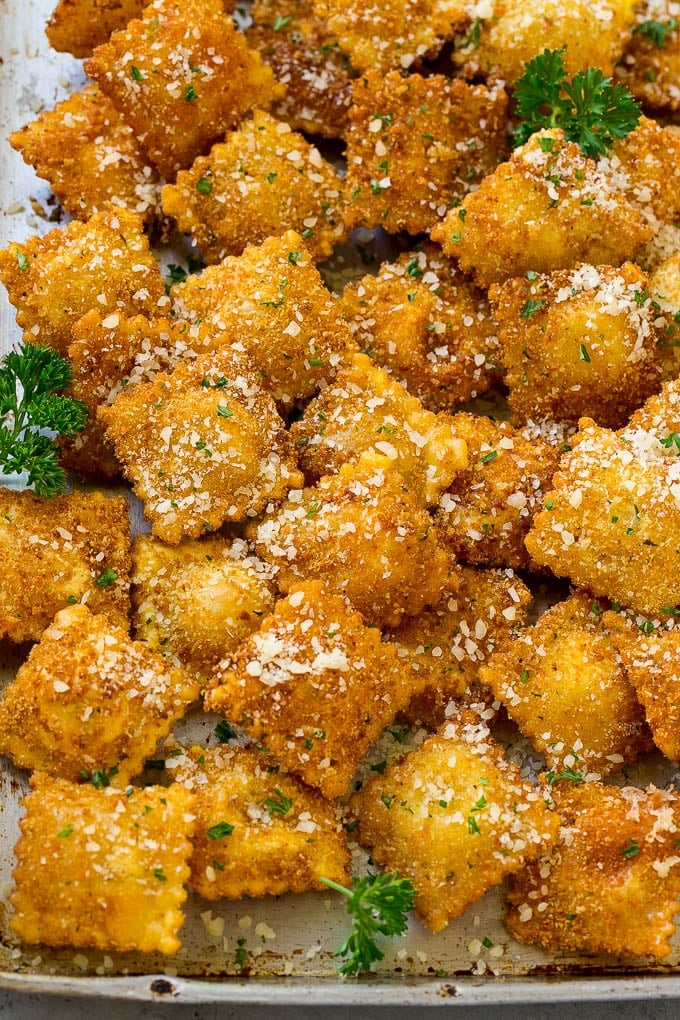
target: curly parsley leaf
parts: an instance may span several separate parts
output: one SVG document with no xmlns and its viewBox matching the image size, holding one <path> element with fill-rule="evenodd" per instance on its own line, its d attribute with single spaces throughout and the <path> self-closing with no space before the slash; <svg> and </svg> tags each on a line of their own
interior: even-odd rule
<svg viewBox="0 0 680 1020">
<path fill-rule="evenodd" d="M 524 144 L 534 132 L 549 128 L 561 128 L 566 138 L 578 144 L 586 156 L 593 158 L 604 155 L 615 140 L 625 137 L 636 127 L 640 116 L 640 105 L 625 86 L 612 83 L 612 79 L 604 76 L 601 70 L 592 68 L 579 72 L 569 81 L 564 66 L 564 49 L 545 51 L 525 64 L 525 71 L 516 84 L 515 95 L 517 112 L 522 122 L 515 132 L 516 145 Z"/>
<path fill-rule="evenodd" d="M 398 936 L 404 933 L 408 925 L 407 914 L 414 907 L 415 891 L 409 880 L 400 878 L 397 874 L 367 875 L 353 881 L 351 890 L 327 878 L 319 878 L 322 883 L 347 897 L 347 911 L 353 918 L 353 929 L 345 941 L 333 955 L 349 957 L 339 969 L 341 974 L 349 976 L 369 970 L 373 962 L 383 959 L 384 955 L 374 941 L 374 935 Z"/>
<path fill-rule="evenodd" d="M 63 491 L 65 484 L 65 473 L 59 462 L 58 448 L 54 439 L 37 430 L 47 430 L 70 438 L 82 430 L 87 419 L 87 408 L 83 403 L 57 393 L 68 385 L 72 375 L 69 363 L 50 347 L 25 344 L 19 350 L 11 351 L 0 363 L 0 469 L 4 475 L 28 473 L 28 482 L 39 496 L 53 496 Z"/>
</svg>

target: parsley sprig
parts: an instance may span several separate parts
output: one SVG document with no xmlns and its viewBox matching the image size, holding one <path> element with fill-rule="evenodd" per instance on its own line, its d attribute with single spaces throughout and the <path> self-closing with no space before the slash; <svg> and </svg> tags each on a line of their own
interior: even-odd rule
<svg viewBox="0 0 680 1020">
<path fill-rule="evenodd" d="M 323 884 L 347 897 L 347 911 L 353 918 L 353 929 L 345 941 L 333 955 L 350 957 L 338 968 L 341 974 L 351 976 L 369 970 L 373 962 L 383 959 L 384 955 L 374 941 L 375 934 L 394 936 L 403 934 L 408 926 L 407 914 L 414 906 L 415 892 L 410 881 L 395 874 L 365 876 L 353 880 L 351 889 L 326 878 L 319 879 Z"/>
<path fill-rule="evenodd" d="M 28 472 L 28 480 L 38 495 L 53 496 L 63 491 L 65 484 L 65 473 L 59 462 L 58 448 L 54 438 L 38 430 L 49 430 L 70 438 L 83 429 L 87 418 L 87 407 L 81 402 L 59 394 L 71 380 L 72 374 L 70 364 L 51 347 L 26 344 L 16 351 L 11 351 L 0 363 L 0 470 L 6 475 Z"/>
<path fill-rule="evenodd" d="M 579 72 L 569 81 L 564 66 L 564 50 L 545 50 L 526 64 L 524 72 L 514 87 L 517 112 L 522 122 L 515 132 L 516 145 L 524 144 L 534 132 L 548 128 L 561 128 L 568 140 L 576 142 L 587 156 L 596 157 L 604 155 L 615 139 L 623 138 L 635 128 L 640 118 L 640 105 L 625 86 L 612 83 L 612 79 L 604 76 L 601 70 L 593 67 Z"/>
</svg>

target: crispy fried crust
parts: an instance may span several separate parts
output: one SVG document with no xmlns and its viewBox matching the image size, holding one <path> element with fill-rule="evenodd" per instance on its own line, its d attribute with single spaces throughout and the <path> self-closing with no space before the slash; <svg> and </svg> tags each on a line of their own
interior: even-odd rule
<svg viewBox="0 0 680 1020">
<path fill-rule="evenodd" d="M 628 175 L 628 192 L 631 199 L 641 210 L 645 218 L 657 230 L 661 224 L 673 224 L 680 211 L 680 132 L 672 127 L 663 127 L 655 121 L 643 116 L 634 130 L 622 139 L 616 140 L 612 147 L 610 159 Z"/>
<path fill-rule="evenodd" d="M 13 243 L 0 253 L 0 278 L 7 289 L 11 303 L 17 308 L 17 324 L 23 328 L 27 341 L 53 346 L 65 357 L 71 340 L 71 328 L 83 314 L 96 307 L 101 312 L 129 315 L 142 314 L 152 315 L 167 300 L 161 275 L 142 230 L 142 219 L 124 210 L 109 210 L 92 216 L 87 223 L 72 222 L 64 230 L 55 229 L 43 237 L 35 236 L 22 243 Z"/>
<path fill-rule="evenodd" d="M 130 602 L 131 543 L 127 501 L 122 497 L 107 498 L 100 492 L 74 493 L 45 500 L 28 491 L 20 492 L 0 487 L 0 561 L 4 565 L 0 575 L 0 636 L 16 641 L 38 640 L 57 612 L 68 604 L 84 601 L 93 612 L 105 614 L 112 623 L 127 628 Z"/>
<path fill-rule="evenodd" d="M 317 16 L 339 40 L 341 46 L 349 54 L 352 64 L 361 71 L 376 68 L 385 71 L 391 68 L 406 69 L 423 58 L 436 56 L 447 38 L 451 38 L 457 26 L 466 20 L 465 4 L 459 0 L 383 0 L 379 3 L 355 0 L 312 0 L 314 12 Z"/>
<path fill-rule="evenodd" d="M 601 424 L 614 428 L 623 425 L 633 411 L 660 387 L 663 361 L 658 346 L 658 306 L 650 295 L 648 278 L 638 267 L 626 262 L 619 270 L 609 266 L 577 265 L 574 269 L 513 279 L 489 291 L 494 316 L 498 324 L 500 358 L 505 367 L 504 381 L 510 390 L 509 401 L 516 421 L 551 419 L 575 421 L 587 413 Z"/>
<path fill-rule="evenodd" d="M 196 827 L 189 885 L 205 899 L 256 897 L 325 888 L 318 879 L 323 877 L 347 884 L 350 858 L 342 825 L 333 806 L 293 777 L 281 771 L 274 758 L 251 748 L 215 748 L 208 750 L 195 747 L 187 750 L 184 757 L 173 761 L 173 777 L 196 795 Z"/>
<path fill-rule="evenodd" d="M 345 183 L 348 226 L 381 227 L 393 234 L 405 230 L 414 235 L 432 228 L 451 206 L 456 204 L 495 168 L 504 153 L 507 97 L 502 87 L 471 86 L 462 81 L 435 74 L 426 78 L 416 74 L 405 78 L 396 70 L 383 77 L 376 71 L 369 71 L 353 83 L 353 104 L 350 110 L 350 127 L 347 137 L 347 175 Z"/>
<path fill-rule="evenodd" d="M 571 441 L 574 450 L 564 456 L 552 483 L 554 489 L 546 494 L 545 509 L 534 517 L 532 529 L 526 539 L 526 548 L 534 561 L 611 600 L 652 615 L 677 602 L 680 581 L 680 450 L 666 438 L 670 430 L 645 419 L 652 418 L 651 408 L 664 402 L 670 412 L 670 395 L 680 396 L 678 386 L 672 383 L 663 388 L 664 401 L 654 398 L 634 416 L 629 427 L 617 433 L 600 427 L 587 417 L 580 420 L 578 433 Z M 665 421 L 660 410 L 656 421 Z"/>
<path fill-rule="evenodd" d="M 556 0 L 544 0 L 539 4 L 529 6 L 522 0 L 497 0 L 488 8 L 493 14 L 478 20 L 476 32 L 468 34 L 467 43 L 455 55 L 457 63 L 465 63 L 468 73 L 493 73 L 512 84 L 520 77 L 527 62 L 542 53 L 545 48 L 555 50 L 565 48 L 564 64 L 569 76 L 591 67 L 601 69 L 607 76 L 611 74 L 630 36 L 630 29 L 634 20 L 634 0 L 603 0 L 596 5 L 586 0 L 573 0 L 568 5 Z"/>
<path fill-rule="evenodd" d="M 680 252 L 676 252 L 658 264 L 650 276 L 650 292 L 653 300 L 658 306 L 659 320 L 656 321 L 661 334 L 658 343 L 665 379 L 674 379 L 680 372 Z"/>
<path fill-rule="evenodd" d="M 384 370 L 376 367 L 365 354 L 357 354 L 338 372 L 335 382 L 324 389 L 320 395 L 308 405 L 302 418 L 291 427 L 291 436 L 299 449 L 300 465 L 313 480 L 339 471 L 344 463 L 357 461 L 362 453 L 370 449 L 387 456 L 392 461 L 416 496 L 426 504 L 435 503 L 459 471 L 467 467 L 467 449 L 465 441 L 459 438 L 450 419 L 427 412 L 417 398 L 412 396 Z"/>
<path fill-rule="evenodd" d="M 254 372 L 243 356 L 226 348 L 181 364 L 171 373 L 158 373 L 153 382 L 143 383 L 120 393 L 112 407 L 100 407 L 98 413 L 107 428 L 107 435 L 151 522 L 154 535 L 173 545 L 185 537 L 197 537 L 220 526 L 226 521 L 241 521 L 260 512 L 271 501 L 282 500 L 289 489 L 302 483 L 286 432 L 270 398 L 261 388 Z"/>
<path fill-rule="evenodd" d="M 136 141 L 132 129 L 120 119 L 114 107 L 95 85 L 89 85 L 10 136 L 10 144 L 19 152 L 26 163 L 33 166 L 39 176 L 47 180 L 52 191 L 67 211 L 84 222 L 92 215 L 108 207 L 123 208 L 140 216 L 146 221 L 153 219 L 160 209 L 160 181 L 156 172 L 149 166 Z"/>
<path fill-rule="evenodd" d="M 166 186 L 161 194 L 165 214 L 175 218 L 181 231 L 190 235 L 209 263 L 217 263 L 229 255 L 240 255 L 248 244 L 259 244 L 271 236 L 293 228 L 301 233 L 315 258 L 322 259 L 331 254 L 334 245 L 346 237 L 341 197 L 343 185 L 336 171 L 304 137 L 260 109 L 255 109 L 251 118 L 243 120 L 236 131 L 229 133 L 224 143 L 213 145 L 209 155 L 197 158 L 190 169 L 179 173 L 176 184 Z"/>
<path fill-rule="evenodd" d="M 677 22 L 680 11 L 676 0 L 647 0 L 636 7 L 636 25 L 615 71 L 616 75 L 648 109 L 675 114 L 680 110 L 680 33 Z M 640 30 L 640 26 L 649 21 L 661 23 L 670 27 L 675 20 L 676 26 L 665 35 L 663 46 L 659 45 Z"/>
<path fill-rule="evenodd" d="M 187 896 L 183 886 L 189 875 L 190 839 L 194 828 L 193 795 L 183 787 L 136 789 L 126 795 L 111 787 L 102 791 L 37 774 L 31 780 L 32 791 L 24 800 L 26 814 L 21 823 L 22 835 L 16 847 L 17 864 L 14 873 L 12 930 L 25 942 L 61 946 L 86 946 L 123 951 L 175 953 L 181 947 L 177 934 L 185 919 L 181 907 Z"/>
<path fill-rule="evenodd" d="M 458 573 L 459 586 L 454 594 L 447 595 L 436 605 L 404 621 L 399 628 L 387 633 L 387 637 L 396 645 L 402 664 L 412 670 L 422 691 L 415 695 L 404 714 L 410 722 L 420 721 L 434 730 L 446 722 L 452 700 L 461 698 L 478 679 L 480 667 L 499 645 L 503 645 L 514 629 L 524 624 L 531 595 L 524 583 L 510 570 L 484 571 L 462 566 Z"/>
<path fill-rule="evenodd" d="M 179 169 L 189 167 L 197 156 L 204 153 L 254 105 L 266 105 L 274 96 L 283 94 L 283 89 L 275 83 L 271 70 L 247 44 L 223 9 L 222 0 L 186 0 L 182 5 L 173 0 L 154 0 L 144 10 L 141 19 L 131 21 L 125 29 L 115 32 L 107 43 L 97 47 L 85 66 L 86 73 L 96 80 L 123 118 L 133 129 L 140 144 L 165 178 L 172 181 Z"/>
<path fill-rule="evenodd" d="M 350 810 L 359 818 L 358 839 L 369 848 L 376 864 L 410 879 L 416 891 L 416 910 L 424 925 L 438 932 L 508 874 L 518 871 L 526 862 L 535 858 L 555 841 L 559 824 L 557 816 L 547 810 L 542 791 L 521 780 L 518 769 L 504 759 L 500 746 L 495 744 L 484 724 L 472 715 L 448 724 L 436 735 L 430 737 L 417 749 L 370 781 L 350 802 Z"/>
<path fill-rule="evenodd" d="M 177 658 L 185 670 L 200 681 L 207 682 L 214 666 L 260 626 L 262 617 L 273 609 L 274 599 L 271 569 L 251 553 L 246 543 L 241 540 L 227 541 L 221 538 L 183 541 L 178 547 L 170 547 L 148 536 L 140 535 L 135 540 L 133 548 L 133 626 L 136 638 L 144 641 L 151 651 Z"/>
<path fill-rule="evenodd" d="M 289 407 L 293 401 L 311 396 L 334 377 L 342 358 L 356 349 L 349 328 L 342 317 L 338 306 L 325 287 L 304 240 L 295 231 L 287 231 L 280 236 L 267 238 L 260 246 L 248 246 L 239 257 L 228 257 L 218 266 L 211 267 L 171 289 L 177 313 L 193 322 L 198 317 L 219 332 L 219 345 L 232 344 L 235 349 L 244 351 L 258 371 L 262 383 L 283 407 Z"/>
<path fill-rule="evenodd" d="M 450 410 L 487 391 L 496 377 L 497 344 L 496 325 L 491 317 L 486 295 L 455 269 L 455 264 L 444 256 L 438 247 L 426 243 L 402 255 L 393 263 L 382 263 L 377 275 L 367 275 L 345 288 L 340 300 L 340 308 L 348 320 L 360 346 L 375 362 L 389 369 L 428 408 L 434 411 Z"/>
<path fill-rule="evenodd" d="M 504 704 L 510 716 L 545 758 L 553 774 L 568 770 L 585 777 L 597 779 L 620 770 L 625 764 L 635 760 L 640 752 L 650 750 L 651 743 L 642 708 L 617 654 L 616 646 L 602 625 L 603 608 L 586 593 L 578 593 L 543 613 L 536 625 L 525 630 L 481 667 L 480 678 Z"/>
<path fill-rule="evenodd" d="M 529 271 L 542 272 L 571 268 L 580 263 L 620 265 L 652 237 L 653 230 L 628 195 L 629 178 L 605 158 L 596 163 L 583 154 L 577 144 L 565 141 L 560 129 L 534 133 L 527 143 L 514 151 L 509 160 L 483 180 L 478 190 L 464 198 L 461 209 L 452 209 L 432 233 L 432 239 L 441 243 L 446 254 L 458 258 L 462 270 L 473 273 L 479 285 L 486 287 Z"/>
<path fill-rule="evenodd" d="M 89 57 L 93 48 L 106 42 L 113 31 L 123 29 L 131 19 L 139 17 L 146 5 L 146 0 L 59 0 L 46 27 L 46 34 L 52 47 L 57 51 L 70 53 L 79 58 Z"/>
<path fill-rule="evenodd" d="M 84 772 L 106 771 L 119 785 L 142 771 L 145 759 L 153 754 L 158 740 L 167 736 L 174 721 L 181 717 L 198 693 L 198 686 L 190 677 L 149 652 L 143 642 L 131 642 L 125 629 L 111 625 L 105 617 L 93 615 L 85 606 L 79 605 L 60 610 L 19 671 L 0 702 L 0 753 L 7 754 L 20 767 L 39 770 L 74 781 Z"/>
<path fill-rule="evenodd" d="M 245 32 L 250 45 L 260 53 L 264 62 L 271 67 L 277 80 L 286 85 L 286 96 L 272 103 L 272 112 L 295 130 L 330 138 L 344 138 L 348 124 L 348 111 L 351 104 L 351 70 L 347 59 L 330 33 L 324 20 L 315 16 L 308 0 L 256 0 L 251 10 L 254 26 Z"/>
<path fill-rule="evenodd" d="M 511 567 L 517 569 L 531 567 L 531 561 L 524 546 L 524 540 L 531 526 L 533 516 L 542 505 L 544 491 L 548 488 L 559 459 L 559 446 L 539 436 L 529 438 L 506 422 L 495 422 L 487 418 L 461 413 L 453 417 L 452 424 L 459 437 L 466 441 L 468 448 L 468 468 L 458 474 L 447 492 L 441 497 L 435 519 L 442 539 L 457 557 L 476 565 Z"/>
<path fill-rule="evenodd" d="M 380 631 L 365 626 L 359 613 L 354 612 L 341 597 L 326 592 L 320 581 L 294 585 L 288 597 L 277 603 L 273 614 L 263 620 L 261 628 L 217 667 L 213 683 L 205 698 L 205 707 L 223 714 L 245 728 L 251 737 L 264 743 L 286 768 L 330 798 L 344 795 L 354 771 L 372 743 L 408 702 L 413 688 L 409 675 L 399 668 L 395 647 L 381 641 Z"/>
<path fill-rule="evenodd" d="M 672 951 L 667 939 L 675 930 L 676 897 L 680 891 L 680 875 L 677 842 L 680 813 L 676 795 L 650 787 L 647 792 L 634 788 L 605 788 L 594 782 L 575 787 L 552 790 L 562 822 L 560 841 L 553 850 L 512 879 L 506 925 L 514 937 L 523 942 L 540 944 L 550 951 L 595 953 L 606 952 L 621 956 L 653 956 L 662 959 Z"/>
<path fill-rule="evenodd" d="M 418 613 L 425 605 L 437 603 L 450 580 L 451 562 L 440 543 L 429 515 L 417 502 L 391 460 L 368 451 L 355 464 L 345 464 L 336 475 L 323 477 L 316 487 L 291 493 L 287 502 L 249 530 L 259 556 L 278 567 L 277 582 L 284 593 L 302 579 L 322 579 L 329 590 L 343 594 L 372 624 L 397 626 L 403 616 Z"/>
</svg>

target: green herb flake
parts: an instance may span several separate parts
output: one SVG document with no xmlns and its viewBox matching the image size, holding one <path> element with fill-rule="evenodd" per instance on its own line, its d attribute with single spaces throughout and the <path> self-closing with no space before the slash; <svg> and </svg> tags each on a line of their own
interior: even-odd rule
<svg viewBox="0 0 680 1020">
<path fill-rule="evenodd" d="M 212 191 L 212 183 L 209 179 L 205 177 L 201 177 L 196 183 L 195 187 L 198 192 L 204 195 L 210 195 Z"/>
<path fill-rule="evenodd" d="M 162 867 L 158 867 L 153 870 L 153 875 L 158 881 L 163 882 L 167 882 L 167 877 L 164 873 Z"/>
<path fill-rule="evenodd" d="M 489 463 L 494 460 L 498 457 L 498 451 L 492 450 L 480 457 L 480 463 L 485 464 Z"/>
<path fill-rule="evenodd" d="M 588 350 L 585 344 L 580 343 L 579 348 L 579 360 L 587 363 L 591 363 L 591 358 Z"/>
<path fill-rule="evenodd" d="M 630 838 L 626 846 L 622 849 L 621 853 L 625 858 L 630 859 L 637 855 L 640 851 L 640 847 L 634 838 Z"/>
<path fill-rule="evenodd" d="M 274 788 L 275 798 L 266 798 L 265 805 L 271 814 L 277 814 L 286 815 L 291 809 L 293 805 L 293 800 L 285 796 L 278 788 Z"/>
<path fill-rule="evenodd" d="M 104 589 L 111 587 L 116 581 L 118 577 L 118 572 L 114 569 L 109 567 L 105 567 L 100 576 L 95 579 L 95 583 L 99 588 Z"/>
<path fill-rule="evenodd" d="M 67 823 L 67 825 L 57 833 L 58 838 L 66 838 L 73 834 L 74 830 L 72 823 Z"/>
<path fill-rule="evenodd" d="M 139 68 L 135 65 L 131 65 L 129 75 L 132 80 L 136 82 L 141 82 L 145 80 L 143 75 Z"/>
<path fill-rule="evenodd" d="M 528 299 L 521 308 L 520 313 L 520 317 L 523 319 L 528 319 L 542 308 L 544 303 L 542 299 Z"/>
<path fill-rule="evenodd" d="M 292 15 L 287 16 L 276 16 L 272 26 L 273 31 L 277 32 L 281 31 L 290 25 L 292 21 Z"/>
<path fill-rule="evenodd" d="M 207 836 L 212 840 L 219 840 L 231 835 L 235 826 L 225 821 L 221 821 L 206 830 Z"/>
<path fill-rule="evenodd" d="M 219 417 L 227 419 L 234 417 L 234 412 L 226 405 L 219 404 L 217 407 L 217 413 Z"/>
</svg>

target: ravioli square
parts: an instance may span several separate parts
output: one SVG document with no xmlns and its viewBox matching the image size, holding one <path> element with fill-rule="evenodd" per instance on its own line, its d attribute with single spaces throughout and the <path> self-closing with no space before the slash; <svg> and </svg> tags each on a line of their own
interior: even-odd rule
<svg viewBox="0 0 680 1020">
<path fill-rule="evenodd" d="M 92 216 L 86 223 L 72 222 L 64 230 L 55 229 L 43 237 L 35 236 L 22 243 L 13 243 L 0 253 L 0 278 L 7 289 L 10 301 L 17 309 L 17 324 L 24 329 L 25 341 L 52 346 L 65 358 L 72 338 L 70 329 L 84 314 L 94 308 L 104 313 L 131 315 L 140 314 L 152 315 L 167 302 L 162 276 L 142 229 L 142 219 L 124 209 L 103 211 Z"/>
<path fill-rule="evenodd" d="M 124 28 L 131 19 L 139 17 L 146 5 L 145 0 L 58 0 L 46 27 L 46 34 L 52 47 L 59 52 L 68 52 L 79 59 L 90 56 L 94 47 L 107 42 L 112 32 Z"/>
<path fill-rule="evenodd" d="M 538 944 L 553 952 L 610 953 L 617 957 L 646 956 L 662 959 L 671 953 L 669 938 L 675 930 L 674 918 L 680 886 L 680 858 L 677 853 L 680 818 L 677 794 L 649 786 L 646 791 L 631 787 L 604 787 L 597 783 L 552 789 L 561 822 L 560 837 L 554 847 L 511 880 L 506 927 L 519 942 Z"/>
<path fill-rule="evenodd" d="M 347 172 L 345 190 L 348 206 L 347 219 L 349 227 L 382 227 L 389 233 L 407 232 L 414 235 L 431 229 L 441 218 L 498 165 L 505 147 L 507 97 L 501 85 L 489 88 L 436 74 L 425 78 L 415 73 L 405 78 L 395 70 L 383 77 L 373 69 L 355 81 L 347 142 Z"/>
<path fill-rule="evenodd" d="M 441 931 L 489 889 L 545 851 L 556 839 L 559 823 L 557 815 L 547 809 L 544 792 L 521 779 L 518 768 L 506 760 L 484 724 L 471 712 L 448 724 L 419 747 L 369 781 L 350 801 L 350 810 L 359 820 L 357 835 L 361 844 L 369 848 L 375 864 L 410 880 L 416 892 L 415 910 L 425 925 L 433 931 Z"/>
<path fill-rule="evenodd" d="M 178 170 L 188 167 L 226 131 L 233 128 L 253 105 L 265 105 L 284 90 L 275 82 L 271 71 L 236 29 L 233 20 L 224 12 L 222 0 L 189 0 L 181 5 L 174 0 L 152 0 L 140 17 L 112 35 L 109 41 L 97 47 L 85 65 L 85 70 L 108 96 L 164 179 L 173 180 Z"/>
<path fill-rule="evenodd" d="M 111 406 L 100 406 L 98 413 L 124 471 L 142 502 L 155 535 L 170 544 L 178 544 L 183 537 L 195 538 L 230 521 L 242 521 L 256 515 L 272 501 L 282 500 L 290 488 L 300 485 L 303 479 L 297 468 L 288 435 L 272 401 L 260 387 L 257 375 L 243 356 L 227 348 L 197 357 L 191 364 L 183 362 L 171 373 L 159 373 L 153 380 L 122 391 Z"/>
<path fill-rule="evenodd" d="M 207 750 L 197 746 L 186 750 L 183 756 L 171 760 L 174 779 L 195 795 L 196 826 L 189 885 L 205 899 L 255 897 L 326 888 L 319 880 L 324 877 L 340 883 L 347 883 L 350 859 L 344 830 L 337 810 L 317 793 L 282 771 L 272 756 L 255 749 L 218 747 Z"/>
<path fill-rule="evenodd" d="M 148 165 L 131 128 L 121 120 L 112 104 L 95 85 L 88 85 L 10 136 L 10 143 L 48 184 L 67 212 L 84 221 L 107 207 L 126 209 L 142 217 L 145 222 L 153 219 L 160 211 L 160 179 L 154 169 Z"/>
<path fill-rule="evenodd" d="M 181 717 L 200 690 L 194 680 L 147 650 L 143 643 L 130 641 L 127 631 L 90 612 L 86 606 L 76 605 L 60 610 L 0 698 L 0 752 L 10 757 L 16 765 L 74 781 L 85 778 L 99 785 L 124 783 L 143 770 L 145 759 L 152 756 L 158 741 L 169 734 L 172 724 Z"/>
<path fill-rule="evenodd" d="M 330 799 L 344 795 L 355 770 L 371 744 L 409 701 L 411 690 L 408 676 L 399 667 L 395 647 L 382 642 L 379 630 L 365 626 L 361 617 L 340 596 L 326 592 L 321 582 L 311 581 L 296 585 L 263 621 L 261 627 L 218 665 L 204 706 L 226 716 L 272 752 L 285 768 Z"/>
<path fill-rule="evenodd" d="M 193 795 L 181 786 L 122 790 L 111 787 L 101 790 L 36 773 L 31 780 L 31 791 L 24 801 L 25 815 L 21 822 L 22 834 L 16 846 L 11 928 L 24 942 L 60 946 L 91 947 L 119 951 L 160 952 L 171 956 L 181 947 L 177 934 L 185 919 L 181 909 L 187 895 L 183 885 L 188 880 L 195 817 Z"/>
<path fill-rule="evenodd" d="M 253 554 L 246 542 L 241 539 L 228 540 L 218 537 L 184 541 L 178 546 L 169 546 L 147 535 L 140 535 L 135 539 L 132 552 L 133 566 L 133 629 L 136 637 L 155 653 L 165 655 L 178 662 L 187 673 L 204 684 L 210 678 L 213 667 L 260 626 L 263 617 L 272 611 L 275 601 L 272 569 Z"/>
<path fill-rule="evenodd" d="M 176 219 L 180 231 L 189 235 L 209 263 L 217 263 L 229 255 L 240 255 L 247 244 L 259 244 L 269 237 L 290 229 L 300 233 L 316 259 L 326 258 L 347 233 L 343 219 L 342 182 L 337 172 L 301 134 L 291 131 L 289 125 L 258 108 L 220 143 L 214 144 L 208 156 L 199 156 L 190 168 L 179 173 L 175 184 L 169 184 L 163 189 L 162 200 L 164 213 Z"/>
<path fill-rule="evenodd" d="M 0 486 L 0 559 L 4 565 L 0 577 L 0 636 L 19 642 L 38 640 L 57 612 L 67 606 L 83 602 L 95 613 L 104 614 L 113 624 L 127 628 L 130 608 L 131 539 L 127 501 L 122 497 L 107 498 L 102 492 L 84 493 L 76 492 L 46 500 L 29 491 L 16 491 Z"/>
</svg>

